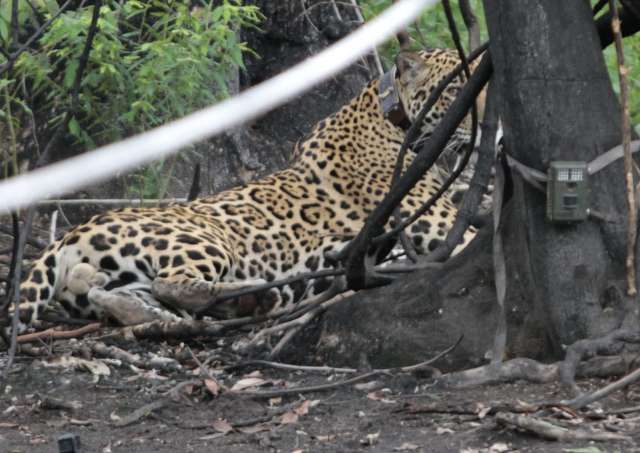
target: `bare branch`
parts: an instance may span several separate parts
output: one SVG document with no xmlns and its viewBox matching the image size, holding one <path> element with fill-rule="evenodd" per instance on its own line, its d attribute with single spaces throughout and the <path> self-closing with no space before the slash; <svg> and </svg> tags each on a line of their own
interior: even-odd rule
<svg viewBox="0 0 640 453">
<path fill-rule="evenodd" d="M 350 289 L 355 289 L 387 283 L 389 280 L 378 275 L 367 275 L 364 266 L 365 257 L 372 237 L 379 234 L 381 226 L 385 224 L 397 205 L 436 161 L 460 123 L 489 79 L 492 72 L 492 65 L 490 57 L 487 52 L 483 57 L 476 70 L 450 107 L 434 131 L 429 141 L 425 144 L 402 177 L 391 188 L 388 194 L 368 218 L 362 230 L 349 246 L 349 254 L 345 268 Z"/>
<path fill-rule="evenodd" d="M 616 0 L 609 0 L 609 7 L 612 14 L 611 24 L 613 32 L 617 58 L 622 112 L 622 138 L 624 153 L 624 160 L 625 182 L 627 194 L 628 219 L 627 254 L 626 260 L 627 280 L 627 294 L 634 297 L 637 293 L 636 280 L 635 248 L 637 237 L 637 208 L 635 200 L 635 190 L 633 178 L 633 164 L 630 145 L 631 139 L 631 133 L 628 86 L 628 70 L 625 65 L 624 49 L 622 45 L 621 26 Z"/>
<path fill-rule="evenodd" d="M 15 51 L 11 53 L 7 61 L 0 66 L 0 76 L 14 65 L 13 64 L 22 53 L 30 47 L 32 43 L 42 35 L 53 21 L 57 19 L 66 9 L 71 4 L 71 0 L 67 0 L 52 17 L 39 27 L 29 39 Z M 19 0 L 14 0 L 15 4 Z M 84 3 L 84 0 L 81 5 Z"/>
<path fill-rule="evenodd" d="M 459 0 L 459 6 L 463 20 L 467 29 L 469 34 L 468 39 L 469 49 L 475 49 L 480 45 L 481 41 L 480 30 L 477 18 L 468 0 Z"/>
</svg>

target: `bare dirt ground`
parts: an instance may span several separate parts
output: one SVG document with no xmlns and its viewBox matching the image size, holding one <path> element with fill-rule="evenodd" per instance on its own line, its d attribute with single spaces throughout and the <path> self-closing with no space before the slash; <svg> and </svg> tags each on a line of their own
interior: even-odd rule
<svg viewBox="0 0 640 453">
<path fill-rule="evenodd" d="M 170 345 L 149 342 L 129 343 L 129 351 L 149 362 L 154 358 L 171 356 L 180 359 L 142 368 L 100 356 L 89 346 L 94 340 L 87 337 L 81 340 L 58 340 L 38 347 L 52 353 L 38 358 L 19 354 L 0 398 L 0 452 L 58 452 L 56 440 L 63 432 L 79 435 L 84 452 L 192 452 L 200 451 L 283 452 L 387 452 L 404 451 L 427 452 L 564 452 L 587 453 L 639 451 L 640 395 L 632 388 L 614 394 L 583 413 L 556 408 L 545 419 L 559 426 L 596 430 L 630 436 L 626 441 L 593 442 L 588 440 L 568 442 L 551 441 L 496 423 L 494 408 L 502 402 L 558 401 L 566 396 L 555 385 L 535 385 L 522 382 L 460 390 L 439 390 L 431 386 L 433 379 L 410 373 L 381 374 L 352 385 L 343 385 L 333 390 L 259 399 L 248 393 L 337 382 L 359 375 L 330 372 L 290 371 L 255 365 L 229 369 L 237 360 L 228 347 L 192 342 L 190 349 L 179 343 Z M 607 383 L 600 380 L 580 381 L 583 390 L 593 390 Z M 632 412 L 622 415 L 611 412 L 622 407 L 632 407 Z M 123 347 L 124 343 L 110 341 L 101 331 L 103 343 Z M 60 357 L 85 358 L 77 362 L 60 362 Z M 4 368 L 7 354 L 0 352 L 0 367 Z"/>
<path fill-rule="evenodd" d="M 640 393 L 636 384 L 594 404 L 587 411 L 578 413 L 558 405 L 545 410 L 541 419 L 574 432 L 578 429 L 622 436 L 627 440 L 599 442 L 588 440 L 554 441 L 496 422 L 501 406 L 522 402 L 559 401 L 568 397 L 557 385 L 538 385 L 522 382 L 457 390 L 434 388 L 432 373 L 382 373 L 364 380 L 325 391 L 291 393 L 285 396 L 257 397 L 250 392 L 265 392 L 335 383 L 366 374 L 366 370 L 351 373 L 281 370 L 255 364 L 233 367 L 244 360 L 231 349 L 231 340 L 192 340 L 190 344 L 128 340 L 103 327 L 90 335 L 70 340 L 40 340 L 19 352 L 5 382 L 0 382 L 0 453 L 56 453 L 58 437 L 67 432 L 79 436 L 83 452 L 198 452 L 202 451 L 241 452 L 462 452 L 564 452 L 587 453 L 640 451 Z M 10 243 L 0 240 L 0 276 L 6 275 Z M 584 392 L 594 390 L 608 383 L 602 380 L 579 381 Z M 6 369 L 7 350 L 0 345 L 0 374 Z M 132 355 L 119 357 L 119 350 Z M 36 254 L 28 247 L 27 256 Z"/>
</svg>

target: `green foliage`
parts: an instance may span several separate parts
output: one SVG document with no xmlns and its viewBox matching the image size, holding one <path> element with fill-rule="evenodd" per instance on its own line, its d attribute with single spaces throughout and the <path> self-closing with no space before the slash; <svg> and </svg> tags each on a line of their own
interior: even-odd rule
<svg viewBox="0 0 640 453">
<path fill-rule="evenodd" d="M 257 7 L 241 5 L 238 1 L 226 0 L 217 6 L 213 0 L 190 2 L 150 0 L 130 0 L 126 2 L 104 1 L 88 64 L 82 79 L 78 106 L 68 131 L 82 144 L 89 147 L 121 138 L 131 133 L 143 131 L 211 103 L 227 95 L 227 80 L 238 66 L 242 67 L 242 53 L 249 50 L 244 43 L 238 42 L 235 31 L 244 26 L 254 26 L 261 20 Z M 41 37 L 33 50 L 23 53 L 15 64 L 14 81 L 25 80 L 30 90 L 30 97 L 40 100 L 39 108 L 62 113 L 71 107 L 70 93 L 88 32 L 93 5 L 62 13 Z M 0 35 L 7 42 L 8 8 L 0 10 Z M 39 2 L 46 17 L 55 12 L 50 2 Z M 17 82 L 12 93 L 15 98 L 22 98 Z M 60 121 L 62 115 L 56 115 L 52 122 Z"/>
<path fill-rule="evenodd" d="M 16 130 L 30 126 L 33 110 L 41 121 L 46 121 L 46 129 L 40 124 L 39 130 L 52 131 L 59 125 L 69 110 L 73 113 L 66 132 L 81 148 L 92 148 L 159 125 L 228 96 L 228 82 L 243 65 L 243 53 L 250 51 L 244 43 L 238 41 L 236 31 L 244 27 L 256 27 L 262 17 L 257 7 L 243 5 L 240 0 L 196 0 L 189 2 L 174 0 L 104 0 L 100 11 L 97 30 L 86 67 L 82 75 L 77 105 L 73 104 L 71 94 L 93 14 L 93 5 L 65 11 L 56 18 L 39 38 L 16 61 L 12 69 L 0 76 L 0 95 L 7 97 L 13 107 L 13 115 L 0 121 L 11 121 Z M 19 2 L 19 43 L 25 42 L 39 25 L 59 12 L 58 2 L 51 0 L 32 0 L 35 11 L 25 2 Z M 0 65 L 7 60 L 2 55 L 13 50 L 10 24 L 12 2 L 0 2 L 0 46 L 6 51 L 0 54 Z M 146 195 L 162 192 L 161 185 L 157 180 L 162 168 L 146 168 L 142 173 L 147 176 L 139 190 Z"/>
<path fill-rule="evenodd" d="M 640 34 L 625 38 L 623 42 L 623 46 L 625 58 L 625 65 L 628 71 L 629 97 L 629 101 L 631 117 L 631 123 L 636 126 L 640 135 Z M 605 58 L 614 90 L 619 94 L 620 90 L 618 71 L 618 63 L 617 61 L 615 48 L 612 44 L 604 52 Z"/>
<path fill-rule="evenodd" d="M 454 48 L 443 7 L 439 4 L 421 15 L 419 19 L 409 27 L 408 31 L 412 39 L 412 49 L 417 50 L 428 47 L 437 48 Z M 392 0 L 361 0 L 359 3 L 366 20 L 378 15 L 392 4 Z M 393 59 L 399 50 L 397 40 L 392 40 L 381 47 L 381 56 L 388 65 L 393 64 Z M 451 4 L 459 31 L 462 37 L 463 43 L 468 52 L 467 45 L 466 29 L 460 13 L 457 0 L 452 0 Z M 482 0 L 470 0 L 470 4 L 478 17 L 481 34 L 483 41 L 487 39 L 486 27 L 483 18 Z"/>
</svg>

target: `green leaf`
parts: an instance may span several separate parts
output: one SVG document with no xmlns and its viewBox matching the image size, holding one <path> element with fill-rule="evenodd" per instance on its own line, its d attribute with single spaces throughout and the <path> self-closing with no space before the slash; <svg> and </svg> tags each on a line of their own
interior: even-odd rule
<svg viewBox="0 0 640 453">
<path fill-rule="evenodd" d="M 75 117 L 72 117 L 68 125 L 70 133 L 75 137 L 80 137 L 81 133 L 81 129 L 80 126 Z"/>
<path fill-rule="evenodd" d="M 69 63 L 65 69 L 65 73 L 64 77 L 63 84 L 66 88 L 70 88 L 73 86 L 79 62 L 76 58 Z"/>
</svg>

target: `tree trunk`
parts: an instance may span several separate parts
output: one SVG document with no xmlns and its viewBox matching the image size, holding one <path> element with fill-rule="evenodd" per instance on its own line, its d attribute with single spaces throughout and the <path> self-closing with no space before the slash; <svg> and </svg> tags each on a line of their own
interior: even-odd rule
<svg viewBox="0 0 640 453">
<path fill-rule="evenodd" d="M 240 185 L 286 167 L 296 142 L 304 137 L 317 122 L 336 111 L 358 93 L 371 75 L 361 66 L 355 65 L 294 100 L 250 123 L 239 127 L 196 147 L 200 157 L 189 154 L 177 170 L 172 193 L 178 196 L 187 192 L 194 162 L 202 163 L 203 193 L 209 194 Z M 240 70 L 236 81 L 232 81 L 231 93 L 248 88 L 280 73 L 310 56 L 319 52 L 336 40 L 340 39 L 358 25 L 352 8 L 340 7 L 337 15 L 330 3 L 319 0 L 302 2 L 298 0 L 252 0 L 247 2 L 258 6 L 264 18 L 258 29 L 245 29 L 240 32 L 240 40 L 245 42 L 257 55 L 245 55 L 245 70 Z"/>
<path fill-rule="evenodd" d="M 356 64 L 295 99 L 252 122 L 235 128 L 222 135 L 198 144 L 168 159 L 165 169 L 168 180 L 166 197 L 185 197 L 189 191 L 196 163 L 201 165 L 201 195 L 211 194 L 240 185 L 286 167 L 295 145 L 320 120 L 335 112 L 357 94 L 366 82 L 377 75 L 369 72 L 366 65 Z M 239 70 L 237 78 L 230 81 L 229 92 L 233 94 L 268 79 L 320 51 L 359 25 L 352 7 L 338 5 L 339 18 L 329 2 L 318 0 L 302 2 L 298 0 L 252 0 L 265 17 L 258 30 L 246 29 L 240 31 L 240 40 L 245 42 L 257 55 L 245 54 L 245 70 Z M 81 193 L 88 198 L 122 197 L 128 187 L 137 187 L 130 177 L 122 177 L 86 189 Z M 83 221 L 95 213 L 104 211 L 104 206 L 89 206 L 64 211 L 73 223 Z M 169 177 L 168 167 L 173 169 Z"/>
<path fill-rule="evenodd" d="M 607 222 L 590 219 L 580 223 L 558 226 L 545 221 L 545 196 L 524 183 L 517 174 L 513 174 L 513 196 L 503 211 L 505 256 L 508 279 L 506 302 L 508 332 L 507 355 L 545 358 L 560 354 L 563 345 L 584 337 L 598 335 L 625 324 L 636 323 L 636 303 L 625 296 L 624 275 L 626 228 L 622 161 L 616 162 L 591 178 L 591 207 L 609 218 Z M 552 160 L 590 160 L 621 142 L 620 111 L 604 64 L 600 44 L 587 1 L 528 0 L 524 2 L 485 0 L 495 74 L 493 82 L 501 89 L 501 113 L 508 152 L 522 162 L 544 172 Z M 490 241 L 485 230 L 465 251 L 438 270 L 417 272 L 383 288 L 359 292 L 327 313 L 322 321 L 300 341 L 316 343 L 316 361 L 346 365 L 369 364 L 378 368 L 420 362 L 454 343 L 459 334 L 466 335 L 458 348 L 435 366 L 447 369 L 472 366 L 485 359 L 485 353 L 491 350 L 497 317 Z M 310 359 L 292 354 L 290 358 L 305 361 Z"/>
<path fill-rule="evenodd" d="M 501 88 L 501 108 L 506 148 L 511 155 L 528 166 L 545 171 L 553 160 L 588 161 L 621 142 L 620 110 L 607 73 L 588 2 L 580 0 L 527 0 L 521 3 L 484 0 L 497 85 Z M 517 260 L 518 274 L 527 278 L 534 310 L 545 325 L 554 350 L 560 354 L 562 345 L 609 330 L 620 322 L 620 317 L 605 315 L 608 288 L 623 277 L 626 230 L 622 160 L 591 177 L 591 207 L 611 218 L 610 223 L 594 220 L 559 226 L 545 221 L 545 196 L 514 175 L 514 210 L 505 220 L 513 231 L 522 230 L 507 239 L 505 250 L 523 249 Z M 525 244 L 515 244 L 514 239 L 524 238 Z M 511 279 L 510 284 L 524 284 Z"/>
</svg>

